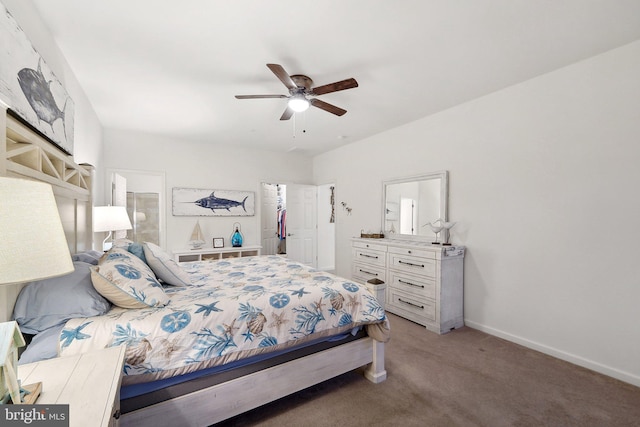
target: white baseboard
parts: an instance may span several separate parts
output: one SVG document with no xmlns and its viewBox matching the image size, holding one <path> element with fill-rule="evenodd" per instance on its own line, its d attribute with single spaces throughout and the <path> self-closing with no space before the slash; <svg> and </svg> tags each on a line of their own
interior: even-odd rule
<svg viewBox="0 0 640 427">
<path fill-rule="evenodd" d="M 465 325 L 471 328 L 479 330 L 486 333 L 521 345 L 526 347 L 574 364 L 614 378 L 631 384 L 640 387 L 640 376 L 627 372 L 569 353 L 518 336 L 465 319 Z"/>
</svg>

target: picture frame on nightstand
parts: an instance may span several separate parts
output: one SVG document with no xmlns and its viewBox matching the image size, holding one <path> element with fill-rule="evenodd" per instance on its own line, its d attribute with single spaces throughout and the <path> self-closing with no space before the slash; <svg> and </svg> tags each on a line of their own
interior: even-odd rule
<svg viewBox="0 0 640 427">
<path fill-rule="evenodd" d="M 213 248 L 223 248 L 224 246 L 224 238 L 213 238 Z"/>
</svg>

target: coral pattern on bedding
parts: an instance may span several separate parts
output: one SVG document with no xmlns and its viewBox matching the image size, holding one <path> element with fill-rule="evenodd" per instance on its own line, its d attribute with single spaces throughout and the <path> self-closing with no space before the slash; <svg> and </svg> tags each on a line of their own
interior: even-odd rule
<svg viewBox="0 0 640 427">
<path fill-rule="evenodd" d="M 179 264 L 190 276 L 192 285 L 185 287 L 165 287 L 170 302 L 164 307 L 150 307 L 142 309 L 124 309 L 116 306 L 104 316 L 70 319 L 60 334 L 60 355 L 65 356 L 123 344 L 127 345 L 123 384 L 131 384 L 165 378 L 223 364 L 258 354 L 290 347 L 302 343 L 348 331 L 363 325 L 373 325 L 368 334 L 380 341 L 388 341 L 388 323 L 383 309 L 365 286 L 278 256 L 260 256 Z"/>
</svg>

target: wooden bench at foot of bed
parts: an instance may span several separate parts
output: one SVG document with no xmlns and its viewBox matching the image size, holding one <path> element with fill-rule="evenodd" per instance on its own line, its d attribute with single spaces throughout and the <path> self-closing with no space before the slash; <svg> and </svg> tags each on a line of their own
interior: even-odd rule
<svg viewBox="0 0 640 427">
<path fill-rule="evenodd" d="M 121 427 L 136 427 L 168 425 L 183 426 L 207 426 L 224 420 L 358 368 L 366 366 L 364 376 L 373 383 L 380 383 L 386 379 L 386 371 L 384 365 L 384 344 L 367 337 L 278 365 L 198 391 L 131 412 L 122 415 L 120 422 Z"/>
</svg>

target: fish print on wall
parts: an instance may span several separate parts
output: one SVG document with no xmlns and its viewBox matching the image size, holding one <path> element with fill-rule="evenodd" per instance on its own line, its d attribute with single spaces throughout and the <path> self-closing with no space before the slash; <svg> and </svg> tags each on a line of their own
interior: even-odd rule
<svg viewBox="0 0 640 427">
<path fill-rule="evenodd" d="M 33 46 L 23 31 L 4 5 L 0 3 L 0 85 L 0 101 L 8 106 L 10 111 L 17 117 L 44 135 L 48 140 L 68 154 L 73 155 L 74 133 L 74 103 L 62 85 Z"/>
<path fill-rule="evenodd" d="M 254 192 L 243 191 L 225 190 L 193 189 L 187 188 L 173 188 L 173 195 L 172 212 L 174 216 L 251 216 L 255 215 L 255 196 Z"/>
</svg>

